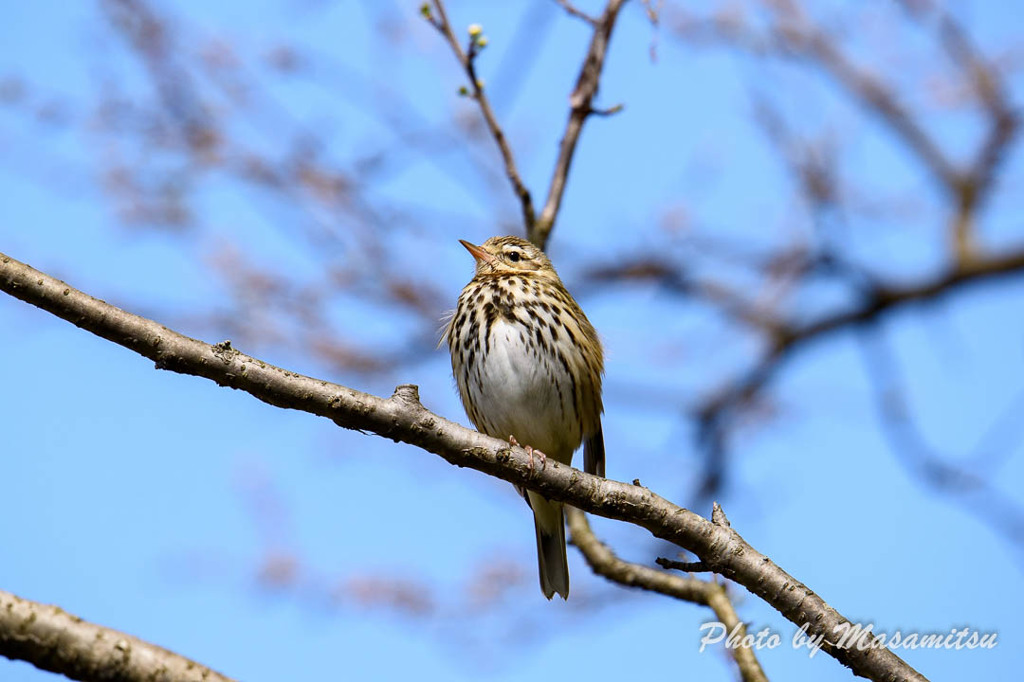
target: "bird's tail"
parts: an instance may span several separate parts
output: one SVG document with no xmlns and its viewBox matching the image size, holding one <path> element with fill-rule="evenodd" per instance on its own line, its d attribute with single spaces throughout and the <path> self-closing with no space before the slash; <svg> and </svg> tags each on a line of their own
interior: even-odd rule
<svg viewBox="0 0 1024 682">
<path fill-rule="evenodd" d="M 567 599 L 569 590 L 569 578 L 566 551 L 565 529 L 562 503 L 549 501 L 537 493 L 529 492 L 529 501 L 534 513 L 540 581 L 542 591 L 549 601 L 557 592 L 563 599 Z"/>
</svg>

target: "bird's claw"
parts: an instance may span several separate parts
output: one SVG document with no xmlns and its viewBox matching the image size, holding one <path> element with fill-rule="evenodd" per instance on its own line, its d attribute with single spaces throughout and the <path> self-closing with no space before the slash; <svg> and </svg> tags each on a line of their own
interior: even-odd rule
<svg viewBox="0 0 1024 682">
<path fill-rule="evenodd" d="M 529 468 L 532 475 L 535 465 L 535 456 L 538 461 L 539 459 L 541 471 L 545 470 L 547 456 L 542 451 L 534 449 L 532 446 L 528 445 L 521 446 L 515 438 L 516 437 L 510 435 L 509 439 L 510 445 L 523 447 L 526 451 L 530 458 Z"/>
</svg>

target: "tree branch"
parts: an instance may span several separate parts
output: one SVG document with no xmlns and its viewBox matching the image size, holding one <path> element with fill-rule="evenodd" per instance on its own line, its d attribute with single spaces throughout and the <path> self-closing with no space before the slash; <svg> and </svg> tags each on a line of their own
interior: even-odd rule
<svg viewBox="0 0 1024 682">
<path fill-rule="evenodd" d="M 839 48 L 833 36 L 825 34 L 787 3 L 773 3 L 770 7 L 781 15 L 763 35 L 742 22 L 720 17 L 708 19 L 682 15 L 675 21 L 675 34 L 686 38 L 721 41 L 753 52 L 804 58 L 829 73 L 870 112 L 880 117 L 905 144 L 916 154 L 944 188 L 955 186 L 958 176 L 956 169 L 939 146 L 934 142 L 886 84 L 853 64 Z"/>
<path fill-rule="evenodd" d="M 637 564 L 624 561 L 594 535 L 585 514 L 570 506 L 566 511 L 573 544 L 578 547 L 592 570 L 597 574 L 622 585 L 640 588 L 709 607 L 730 633 L 736 631 L 741 640 L 746 634 L 746 627 L 739 618 L 722 584 L 690 577 L 678 576 Z M 726 649 L 737 664 L 743 682 L 767 682 L 767 678 L 752 648 L 739 646 Z"/>
<path fill-rule="evenodd" d="M 756 395 L 775 375 L 782 365 L 799 350 L 833 333 L 876 321 L 891 311 L 908 305 L 929 303 L 968 285 L 1004 276 L 1024 274 L 1024 249 L 958 263 L 929 279 L 907 286 L 872 285 L 864 291 L 865 303 L 848 311 L 839 312 L 799 326 L 782 323 L 777 324 L 768 350 L 759 362 L 738 378 L 728 383 L 702 403 L 697 411 L 700 431 L 708 447 L 708 459 L 716 462 L 709 470 L 720 472 L 722 453 L 721 439 L 727 412 L 739 407 Z M 708 480 L 702 487 L 712 491 L 718 483 Z"/>
<path fill-rule="evenodd" d="M 724 473 L 727 431 L 732 413 L 757 398 L 781 365 L 807 342 L 878 319 L 888 311 L 904 304 L 934 300 L 965 283 L 1024 271 L 1024 251 L 1018 250 L 1001 256 L 981 253 L 975 238 L 975 221 L 992 190 L 998 167 L 1007 156 L 1017 135 L 1020 118 L 998 72 L 973 45 L 964 30 L 945 10 L 918 3 L 902 2 L 910 14 L 938 13 L 938 37 L 975 92 L 989 130 L 969 163 L 957 165 L 915 114 L 901 102 L 901 96 L 885 80 L 856 65 L 843 50 L 837 37 L 815 25 L 796 3 L 770 3 L 777 19 L 762 33 L 743 20 L 724 14 L 708 20 L 684 18 L 677 22 L 677 34 L 719 40 L 756 52 L 802 59 L 831 75 L 866 111 L 879 117 L 937 182 L 947 198 L 951 212 L 948 225 L 952 266 L 932 280 L 910 287 L 890 287 L 874 282 L 858 282 L 864 297 L 857 307 L 798 326 L 781 320 L 777 325 L 759 325 L 765 334 L 767 350 L 751 369 L 728 381 L 703 401 L 696 411 L 707 470 L 701 485 L 702 498 L 718 491 Z M 803 187 L 814 205 L 820 199 L 837 202 L 830 183 Z M 829 180 L 826 173 L 805 178 L 816 181 Z M 817 197 L 815 190 L 825 190 Z"/>
<path fill-rule="evenodd" d="M 593 35 L 570 100 L 569 116 L 561 142 L 546 202 L 539 216 L 535 212 L 530 192 L 523 183 L 506 137 L 495 115 L 475 70 L 475 61 L 480 43 L 471 35 L 468 48 L 464 50 L 455 34 L 447 15 L 443 0 L 432 0 L 433 10 L 426 3 L 420 8 L 425 17 L 445 38 L 470 80 L 469 92 L 477 102 L 491 135 L 497 144 L 514 191 L 521 203 L 527 238 L 541 248 L 545 248 L 559 211 L 573 157 L 585 121 L 591 114 L 608 115 L 616 113 L 623 108 L 618 106 L 605 110 L 595 110 L 592 105 L 597 92 L 610 37 L 620 10 L 626 0 L 610 0 L 600 18 L 595 19 L 576 10 L 569 3 L 559 2 L 567 11 L 582 18 L 593 27 Z"/>
<path fill-rule="evenodd" d="M 576 7 L 568 0 L 555 0 L 556 3 L 566 11 L 566 13 L 587 23 L 592 27 L 596 27 L 599 23 L 599 20 Z"/>
<path fill-rule="evenodd" d="M 1024 510 L 1015 501 L 992 484 L 991 475 L 984 476 L 974 462 L 954 463 L 954 459 L 929 446 L 914 421 L 897 360 L 881 329 L 873 330 L 864 329 L 858 336 L 865 371 L 874 394 L 874 401 L 883 432 L 898 462 L 906 468 L 909 474 L 926 488 L 945 495 L 995 530 L 1002 533 L 1018 549 L 1024 547 Z"/>
<path fill-rule="evenodd" d="M 730 416 L 756 397 L 790 358 L 807 346 L 832 334 L 877 321 L 893 311 L 915 304 L 928 304 L 971 285 L 1004 277 L 1024 275 L 1024 247 L 998 254 L 979 255 L 969 260 L 956 262 L 931 277 L 915 283 L 900 285 L 886 284 L 863 279 L 865 273 L 856 273 L 862 278 L 855 282 L 863 297 L 859 305 L 800 324 L 781 318 L 777 319 L 727 290 L 720 289 L 714 283 L 694 279 L 673 263 L 660 259 L 621 259 L 618 263 L 592 269 L 589 275 L 593 281 L 644 280 L 657 282 L 672 291 L 704 300 L 719 307 L 734 318 L 763 333 L 767 340 L 767 348 L 751 367 L 739 375 L 728 380 L 700 401 L 695 410 L 700 441 L 705 454 L 706 470 L 698 492 L 699 500 L 708 499 L 721 488 L 725 459 L 725 436 Z"/>
<path fill-rule="evenodd" d="M 595 24 L 591 42 L 570 100 L 570 110 L 566 128 L 560 143 L 559 153 L 551 180 L 547 199 L 538 219 L 532 229 L 528 231 L 528 238 L 541 248 L 545 248 L 559 211 L 574 153 L 584 124 L 588 116 L 596 112 L 591 105 L 597 93 L 609 40 L 619 12 L 625 0 L 609 0 L 602 15 Z M 622 108 L 613 107 L 608 113 L 614 113 Z"/>
<path fill-rule="evenodd" d="M 38 668 L 64 675 L 73 679 L 92 682 L 230 682 L 230 678 L 172 652 L 127 634 L 85 621 L 64 611 L 58 607 L 29 601 L 0 590 L 0 654 L 10 659 L 26 661 Z"/>
<path fill-rule="evenodd" d="M 712 38 L 757 52 L 772 52 L 781 56 L 802 58 L 827 72 L 869 112 L 879 117 L 918 159 L 949 198 L 952 212 L 950 227 L 953 257 L 960 262 L 975 258 L 975 217 L 991 192 L 998 167 L 1009 154 L 1020 126 L 1020 116 L 1004 86 L 1000 73 L 979 54 L 960 24 L 944 10 L 902 0 L 902 4 L 912 16 L 934 11 L 938 15 L 939 39 L 946 51 L 964 74 L 974 90 L 987 119 L 988 131 L 971 162 L 961 169 L 942 148 L 936 138 L 929 134 L 919 119 L 900 100 L 900 95 L 882 80 L 856 65 L 842 50 L 836 37 L 814 25 L 798 7 L 791 3 L 770 3 L 778 18 L 763 36 L 744 23 L 722 18 L 700 19 L 685 16 L 677 21 L 677 34 L 697 38 Z"/>
<path fill-rule="evenodd" d="M 244 391 L 264 402 L 328 418 L 344 428 L 367 431 L 424 449 L 459 467 L 469 467 L 594 514 L 639 525 L 656 536 L 694 553 L 714 571 L 743 585 L 798 626 L 808 625 L 809 634 L 833 637 L 838 626 L 849 621 L 804 585 L 753 548 L 730 527 L 719 509 L 711 522 L 641 487 L 601 478 L 550 460 L 544 468 L 534 467 L 533 458 L 521 447 L 472 431 L 428 411 L 420 404 L 417 387 L 403 384 L 387 399 L 281 369 L 235 350 L 228 341 L 211 346 L 98 300 L 6 255 L 0 254 L 0 290 L 155 361 L 157 368 L 207 378 L 222 386 Z M 922 680 L 926 679 L 885 647 L 839 649 L 825 642 L 824 650 L 859 675 L 875 680 Z"/>
<path fill-rule="evenodd" d="M 515 162 L 513 154 L 503 130 L 498 122 L 487 96 L 484 91 L 483 84 L 476 74 L 475 63 L 479 43 L 471 36 L 468 50 L 463 50 L 448 18 L 443 0 L 433 0 L 433 5 L 437 15 L 436 19 L 429 11 L 429 6 L 424 4 L 424 15 L 446 40 L 468 76 L 470 83 L 469 90 L 479 107 L 487 126 L 499 149 L 508 177 L 521 204 L 525 229 L 528 236 L 534 229 L 536 216 L 530 192 L 523 183 Z"/>
</svg>

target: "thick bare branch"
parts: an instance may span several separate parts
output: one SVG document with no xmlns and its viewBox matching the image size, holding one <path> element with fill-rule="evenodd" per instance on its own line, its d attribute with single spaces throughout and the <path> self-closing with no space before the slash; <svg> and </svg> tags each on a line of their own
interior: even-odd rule
<svg viewBox="0 0 1024 682">
<path fill-rule="evenodd" d="M 746 634 L 746 627 L 739 618 L 723 585 L 711 581 L 676 575 L 622 560 L 594 535 L 585 515 L 577 509 L 569 507 L 567 511 L 567 519 L 574 545 L 580 549 L 589 566 L 595 573 L 620 584 L 660 593 L 675 598 L 710 607 L 729 632 L 737 632 L 741 640 Z M 767 682 L 767 678 L 752 648 L 740 646 L 728 649 L 729 653 L 734 659 L 744 682 Z"/>
<path fill-rule="evenodd" d="M 85 621 L 55 606 L 36 603 L 0 590 L 0 656 L 26 661 L 39 668 L 87 682 L 229 682 L 229 678 L 172 652 L 121 632 Z"/>
<path fill-rule="evenodd" d="M 798 626 L 808 625 L 809 634 L 825 636 L 824 650 L 857 674 L 875 680 L 922 680 L 926 679 L 885 647 L 839 649 L 827 643 L 847 619 L 812 591 L 752 547 L 726 522 L 719 509 L 713 522 L 680 507 L 642 487 L 605 479 L 550 461 L 541 469 L 524 449 L 462 427 L 423 408 L 415 385 L 399 386 L 391 397 L 386 399 L 275 367 L 231 348 L 230 341 L 212 345 L 181 335 L 155 322 L 113 307 L 6 255 L 0 254 L 0 290 L 155 361 L 157 368 L 207 378 L 222 386 L 244 391 L 266 403 L 327 418 L 345 428 L 370 432 L 435 453 L 450 463 L 480 471 L 592 513 L 636 525 L 699 556 L 712 570 L 743 585 Z"/>
</svg>

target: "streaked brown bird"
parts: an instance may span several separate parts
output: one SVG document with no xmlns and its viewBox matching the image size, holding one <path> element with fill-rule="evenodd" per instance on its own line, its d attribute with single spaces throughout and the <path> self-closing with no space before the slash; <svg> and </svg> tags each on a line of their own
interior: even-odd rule
<svg viewBox="0 0 1024 682">
<path fill-rule="evenodd" d="M 445 332 L 460 396 L 469 418 L 481 433 L 519 443 L 542 459 L 546 455 L 563 464 L 570 464 L 575 450 L 584 442 L 584 469 L 604 477 L 604 447 L 601 421 L 603 354 L 598 336 L 588 319 L 564 286 L 547 256 L 531 242 L 512 236 L 493 237 L 480 246 L 459 240 L 476 260 L 475 275 L 461 292 L 456 310 Z M 568 596 L 569 582 L 562 503 L 549 501 L 537 493 L 520 490 L 534 512 L 541 590 L 549 600 L 556 592 L 566 600 Z"/>
</svg>

